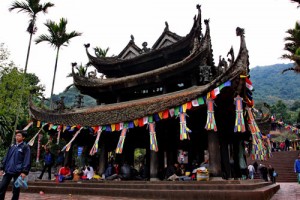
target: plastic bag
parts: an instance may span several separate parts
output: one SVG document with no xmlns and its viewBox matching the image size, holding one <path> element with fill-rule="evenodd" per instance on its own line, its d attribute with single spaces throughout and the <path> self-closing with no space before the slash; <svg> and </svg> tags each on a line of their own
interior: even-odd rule
<svg viewBox="0 0 300 200">
<path fill-rule="evenodd" d="M 14 184 L 15 187 L 17 188 L 21 187 L 20 188 L 28 189 L 28 186 L 27 181 L 28 181 L 27 177 L 23 179 L 22 178 L 20 175 L 15 181 Z"/>
</svg>

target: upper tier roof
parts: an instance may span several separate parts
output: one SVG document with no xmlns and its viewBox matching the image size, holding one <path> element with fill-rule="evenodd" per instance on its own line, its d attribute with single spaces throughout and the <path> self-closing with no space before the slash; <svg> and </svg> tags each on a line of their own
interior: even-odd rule
<svg viewBox="0 0 300 200">
<path fill-rule="evenodd" d="M 194 72 L 194 70 L 199 68 L 199 66 L 207 66 L 205 65 L 213 66 L 213 63 L 209 63 L 210 57 L 212 57 L 211 46 L 209 23 L 207 19 L 206 23 L 206 32 L 203 38 L 199 42 L 199 37 L 195 37 L 192 44 L 193 48 L 186 57 L 182 58 L 180 61 L 170 64 L 148 71 L 142 73 L 115 78 L 109 78 L 105 79 L 101 78 L 92 78 L 84 77 L 77 75 L 73 72 L 74 85 L 79 89 L 82 94 L 86 94 L 91 96 L 95 98 L 99 98 L 99 96 L 104 96 L 108 92 L 112 92 L 117 93 L 121 90 L 124 91 L 125 89 L 138 87 L 157 83 L 168 82 L 179 74 L 186 72 L 186 74 L 190 74 Z"/>
<path fill-rule="evenodd" d="M 105 125 L 110 124 L 130 121 L 166 110 L 173 107 L 181 105 L 198 97 L 204 95 L 226 81 L 231 80 L 233 89 L 242 96 L 244 91 L 245 85 L 244 79 L 240 79 L 240 75 L 246 75 L 249 69 L 249 60 L 248 51 L 246 47 L 243 30 L 237 27 L 237 33 L 241 39 L 241 43 L 239 53 L 237 57 L 231 65 L 229 69 L 217 77 L 209 83 L 199 86 L 195 86 L 179 91 L 147 98 L 119 103 L 77 109 L 75 110 L 65 110 L 61 112 L 46 110 L 38 108 L 32 104 L 30 104 L 30 110 L 32 118 L 42 121 L 55 124 L 91 126 Z M 190 57 L 191 60 L 197 57 Z M 185 66 L 185 63 L 181 64 Z"/>
<path fill-rule="evenodd" d="M 154 44 L 151 49 L 147 48 L 145 43 L 143 43 L 144 47 L 143 49 L 140 48 L 135 44 L 133 35 L 131 39 L 125 48 L 121 52 L 118 56 L 112 57 L 96 57 L 91 55 L 88 51 L 89 44 L 84 46 L 86 46 L 86 52 L 89 59 L 90 64 L 94 66 L 98 71 L 98 72 L 106 75 L 106 77 L 121 77 L 136 74 L 153 70 L 172 63 L 177 62 L 181 60 L 188 55 L 193 47 L 193 42 L 195 37 L 201 37 L 201 10 L 199 5 L 197 5 L 198 13 L 197 18 L 195 15 L 194 22 L 192 28 L 188 34 L 184 37 L 178 36 L 177 34 L 170 31 L 166 21 L 166 26 L 162 34 Z"/>
</svg>

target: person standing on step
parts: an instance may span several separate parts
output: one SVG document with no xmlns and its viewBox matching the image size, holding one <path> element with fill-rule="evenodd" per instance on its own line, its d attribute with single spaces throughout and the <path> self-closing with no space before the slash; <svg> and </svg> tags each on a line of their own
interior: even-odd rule
<svg viewBox="0 0 300 200">
<path fill-rule="evenodd" d="M 269 177 L 272 183 L 275 183 L 275 180 L 276 176 L 275 178 L 274 174 L 275 170 L 274 169 L 269 163 L 268 167 L 268 171 Z"/>
<path fill-rule="evenodd" d="M 285 151 L 289 151 L 290 149 L 290 141 L 287 137 L 285 140 Z"/>
<path fill-rule="evenodd" d="M 48 175 L 48 180 L 51 180 L 51 169 L 54 162 L 54 155 L 50 152 L 49 148 L 45 147 L 44 162 L 44 166 L 40 175 L 38 178 L 38 179 L 42 179 L 43 177 L 43 175 L 46 169 L 47 169 Z"/>
<path fill-rule="evenodd" d="M 254 177 L 255 169 L 253 165 L 249 164 L 248 166 L 249 178 L 250 179 L 254 179 Z"/>
<path fill-rule="evenodd" d="M 298 158 L 295 160 L 294 165 L 294 172 L 297 173 L 298 182 L 300 185 L 300 153 L 298 153 Z"/>
<path fill-rule="evenodd" d="M 0 173 L 1 176 L 3 176 L 0 186 L 0 200 L 4 200 L 5 198 L 6 191 L 10 182 L 11 182 L 12 178 L 14 179 L 13 184 L 12 191 L 13 195 L 12 196 L 12 200 L 18 200 L 19 198 L 20 191 L 20 187 L 15 187 L 15 182 L 19 176 L 21 176 L 23 180 L 28 174 L 30 170 L 31 166 L 30 149 L 29 145 L 24 142 L 25 137 L 27 134 L 25 130 L 16 130 L 15 138 L 16 142 L 16 143 L 10 146 L 6 155 L 2 161 L 2 165 Z"/>
</svg>

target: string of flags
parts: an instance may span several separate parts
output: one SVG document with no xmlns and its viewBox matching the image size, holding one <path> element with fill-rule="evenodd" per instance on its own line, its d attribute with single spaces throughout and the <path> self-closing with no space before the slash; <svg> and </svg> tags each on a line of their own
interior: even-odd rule
<svg viewBox="0 0 300 200">
<path fill-rule="evenodd" d="M 204 105 L 206 101 L 213 101 L 224 87 L 231 87 L 231 81 L 227 81 L 216 88 L 209 92 L 205 96 L 201 96 L 183 104 L 174 108 L 172 108 L 147 116 L 127 122 L 122 122 L 108 125 L 91 127 L 81 127 L 78 125 L 71 126 L 69 125 L 56 125 L 49 123 L 42 123 L 39 121 L 37 121 L 37 127 L 42 126 L 40 130 L 42 130 L 44 126 L 48 124 L 50 129 L 56 130 L 58 131 L 57 140 L 58 143 L 60 138 L 60 133 L 67 130 L 72 132 L 76 128 L 80 129 L 76 133 L 71 140 L 62 150 L 63 152 L 64 150 L 68 151 L 72 143 L 76 137 L 80 132 L 82 128 L 91 128 L 95 134 L 101 127 L 101 131 L 111 132 L 118 131 L 122 131 L 120 137 L 122 137 L 119 141 L 116 151 L 121 154 L 126 134 L 121 130 L 133 128 L 139 126 L 139 127 L 159 121 L 163 119 L 167 119 L 174 116 L 179 117 L 181 126 L 181 139 L 189 139 L 188 133 L 192 132 L 186 125 L 186 111 L 199 106 Z M 152 150 L 156 151 L 158 149 L 157 146 L 156 136 L 155 131 L 150 133 Z M 215 121 L 214 122 L 210 120 L 209 123 L 213 123 L 208 127 L 213 127 L 213 130 L 217 131 Z M 31 145 L 32 145 L 38 133 L 31 139 Z M 213 110 L 211 110 L 209 114 L 213 114 Z M 213 105 L 212 103 L 210 109 L 213 109 Z M 96 147 L 95 145 L 93 151 L 96 151 Z"/>
<path fill-rule="evenodd" d="M 282 121 L 277 121 L 277 125 L 278 124 L 282 126 L 286 129 L 296 134 L 299 134 L 299 128 L 296 127 L 285 123 Z"/>
<path fill-rule="evenodd" d="M 267 153 L 266 148 L 263 143 L 262 138 L 263 140 L 261 132 L 255 121 L 253 114 L 252 109 L 248 107 L 246 107 L 246 109 L 248 116 L 248 124 L 252 137 L 252 159 L 255 160 L 266 160 L 267 158 Z M 271 157 L 271 155 L 268 156 Z M 271 153 L 270 151 L 269 153 Z"/>
<path fill-rule="evenodd" d="M 131 121 L 112 124 L 102 126 L 88 127 L 82 127 L 78 125 L 71 126 L 69 125 L 56 125 L 49 123 L 42 123 L 42 127 L 40 130 L 47 124 L 49 124 L 49 129 L 58 130 L 57 140 L 59 141 L 61 132 L 75 130 L 75 128 L 79 129 L 68 144 L 63 147 L 62 151 L 69 151 L 70 148 L 73 142 L 82 129 L 91 129 L 92 132 L 97 133 L 97 136 L 94 145 L 90 151 L 90 155 L 94 155 L 98 150 L 98 143 L 102 132 L 104 131 L 108 132 L 121 131 L 120 137 L 116 149 L 116 153 L 121 154 L 123 150 L 123 147 L 128 129 L 140 126 L 148 125 L 149 129 L 150 145 L 150 149 L 156 152 L 158 151 L 155 128 L 155 122 L 175 116 L 179 117 L 180 125 L 180 140 L 189 139 L 189 135 L 192 131 L 187 127 L 186 120 L 186 112 L 194 107 L 197 107 L 201 105 L 207 104 L 207 121 L 204 129 L 217 131 L 217 128 L 214 116 L 214 100 L 223 88 L 231 86 L 231 81 L 227 81 L 206 94 L 205 96 L 201 96 L 183 104 L 160 112 Z M 238 96 L 235 98 L 236 110 L 236 121 L 234 131 L 237 132 L 245 132 L 245 124 L 243 114 L 242 98 Z M 257 158 L 261 158 L 262 156 L 260 151 L 262 151 L 260 131 L 255 129 L 252 133 L 253 137 L 256 142 L 254 145 L 256 149 L 253 153 Z M 249 91 L 253 89 L 251 81 L 246 77 L 246 85 Z M 253 117 L 253 121 L 249 124 L 250 128 L 253 127 L 258 128 Z M 31 145 L 40 131 L 31 139 Z M 39 127 L 41 123 L 39 120 L 36 125 Z M 251 98 L 247 96 L 248 99 Z"/>
</svg>

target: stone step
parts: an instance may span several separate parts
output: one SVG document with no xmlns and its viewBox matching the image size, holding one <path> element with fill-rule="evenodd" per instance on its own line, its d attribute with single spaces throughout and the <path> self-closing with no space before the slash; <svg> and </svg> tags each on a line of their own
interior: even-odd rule
<svg viewBox="0 0 300 200">
<path fill-rule="evenodd" d="M 294 162 L 297 157 L 297 156 L 300 151 L 284 151 L 282 152 L 272 152 L 272 156 L 269 160 L 265 161 L 257 161 L 258 164 L 263 164 L 267 166 L 267 165 L 271 164 L 272 166 L 279 175 L 276 179 L 277 182 L 297 182 L 297 177 L 295 173 L 294 172 Z M 247 158 L 247 163 L 249 164 L 255 162 L 249 158 Z M 255 179 L 260 179 L 259 175 L 255 175 Z"/>
<path fill-rule="evenodd" d="M 213 181 L 202 182 L 196 181 L 176 181 L 148 182 L 138 182 L 116 181 L 102 181 L 98 182 L 92 181 L 75 182 L 71 181 L 67 181 L 60 183 L 53 182 L 49 181 L 44 181 L 28 182 L 31 187 L 35 186 L 60 187 L 87 188 L 113 188 L 118 189 L 116 188 L 131 189 L 148 189 L 163 190 L 167 189 L 172 190 L 207 190 L 216 189 L 223 190 L 221 189 L 234 190 L 238 189 L 241 190 L 251 190 L 266 186 L 272 183 L 257 181 L 249 180 L 247 181 L 231 182 L 225 181 L 221 181 L 217 182 Z"/>
<path fill-rule="evenodd" d="M 269 200 L 279 189 L 281 185 L 267 183 L 263 183 L 260 181 L 252 180 L 250 181 L 222 181 L 225 187 L 218 188 L 222 183 L 213 181 L 203 182 L 194 181 L 189 183 L 182 183 L 179 181 L 146 182 L 148 183 L 143 182 L 139 183 L 127 181 L 113 181 L 110 183 L 66 183 L 59 183 L 57 184 L 45 181 L 33 183 L 29 182 L 29 187 L 27 190 L 23 190 L 22 192 L 35 193 L 42 191 L 46 193 L 79 195 L 93 195 L 119 197 L 127 197 L 139 199 L 164 199 L 168 200 L 191 199 L 200 200 L 204 199 L 217 200 L 237 199 L 250 200 L 256 199 L 257 200 Z M 206 186 L 210 189 L 199 189 L 198 186 Z M 109 188 L 98 187 L 101 185 L 109 185 Z M 126 186 L 131 184 L 132 188 L 126 188 Z M 144 188 L 139 187 L 143 184 L 147 186 Z M 191 186 L 190 187 L 181 187 L 182 185 Z M 170 188 L 169 188 L 165 185 L 170 185 Z M 254 187 L 255 183 L 258 187 Z M 181 186 L 178 188 L 175 186 Z"/>
</svg>

